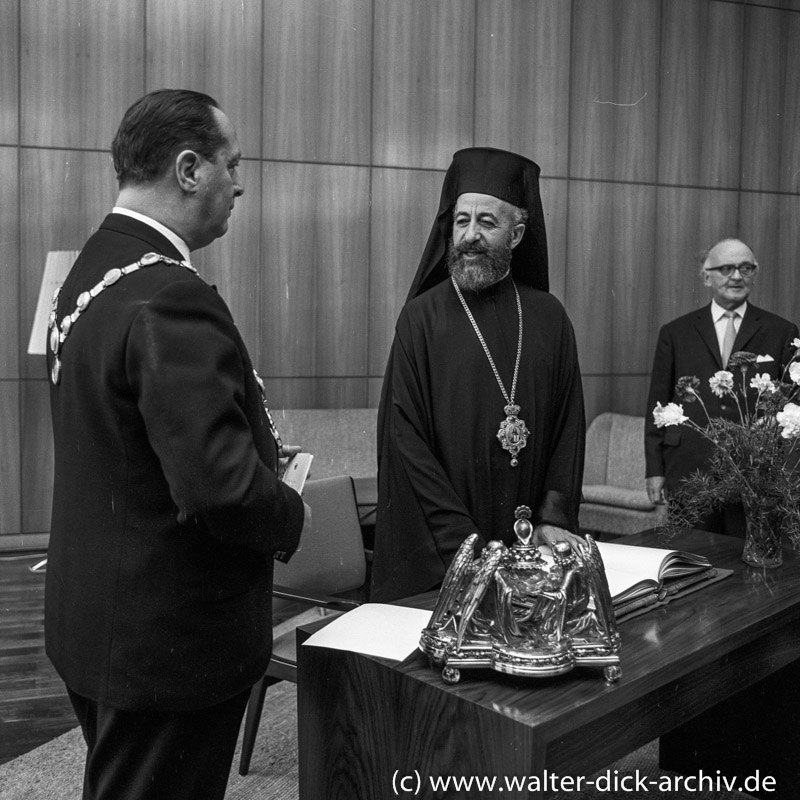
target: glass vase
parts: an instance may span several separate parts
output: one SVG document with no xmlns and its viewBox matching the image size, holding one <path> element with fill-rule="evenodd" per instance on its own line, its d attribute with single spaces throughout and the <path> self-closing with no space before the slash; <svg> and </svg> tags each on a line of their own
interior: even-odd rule
<svg viewBox="0 0 800 800">
<path fill-rule="evenodd" d="M 783 562 L 783 556 L 781 544 L 781 530 L 780 515 L 777 509 L 777 502 L 772 498 L 742 497 L 744 509 L 746 525 L 745 541 L 741 559 L 748 565 L 761 568 L 772 568 L 780 566 Z"/>
</svg>

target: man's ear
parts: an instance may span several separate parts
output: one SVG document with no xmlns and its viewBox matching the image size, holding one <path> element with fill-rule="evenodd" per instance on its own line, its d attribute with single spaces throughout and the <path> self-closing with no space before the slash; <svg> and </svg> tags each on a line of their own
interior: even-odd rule
<svg viewBox="0 0 800 800">
<path fill-rule="evenodd" d="M 199 180 L 199 169 L 201 165 L 201 158 L 195 151 L 186 149 L 180 153 L 175 160 L 175 173 L 178 184 L 183 191 L 191 193 L 197 191 Z"/>
<path fill-rule="evenodd" d="M 516 247 L 520 242 L 523 238 L 526 227 L 524 223 L 519 223 L 514 225 L 512 229 L 512 235 L 510 245 L 512 249 Z"/>
</svg>

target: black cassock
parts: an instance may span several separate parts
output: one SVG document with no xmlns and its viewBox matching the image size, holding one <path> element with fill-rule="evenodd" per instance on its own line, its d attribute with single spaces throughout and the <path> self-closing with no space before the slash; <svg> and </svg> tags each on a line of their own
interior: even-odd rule
<svg viewBox="0 0 800 800">
<path fill-rule="evenodd" d="M 512 544 L 515 508 L 520 505 L 531 506 L 533 523 L 545 522 L 576 532 L 584 456 L 585 423 L 581 382 L 573 329 L 561 304 L 554 296 L 517 281 L 523 309 L 523 342 L 515 402 L 530 434 L 515 468 L 497 437 L 506 403 L 486 355 L 450 281 L 445 280 L 408 303 L 400 314 L 385 379 L 379 415 L 378 502 L 371 599 L 381 602 L 427 591 L 439 584 L 458 547 L 469 534 L 478 531 L 480 546 L 495 538 Z M 518 315 L 513 283 L 509 276 L 484 293 L 463 293 L 493 358 L 508 394 L 511 390 L 518 339 Z"/>
</svg>

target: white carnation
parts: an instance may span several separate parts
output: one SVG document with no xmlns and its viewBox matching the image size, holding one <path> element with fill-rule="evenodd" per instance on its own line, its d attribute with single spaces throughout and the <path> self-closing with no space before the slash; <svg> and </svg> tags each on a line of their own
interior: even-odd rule
<svg viewBox="0 0 800 800">
<path fill-rule="evenodd" d="M 763 373 L 753 377 L 750 382 L 750 386 L 759 392 L 769 394 L 773 393 L 776 390 L 768 373 Z"/>
<path fill-rule="evenodd" d="M 783 411 L 776 414 L 776 420 L 782 429 L 781 436 L 786 439 L 797 438 L 800 434 L 800 406 L 793 403 L 787 403 Z"/>
<path fill-rule="evenodd" d="M 722 397 L 727 393 L 732 392 L 734 387 L 733 378 L 733 373 L 725 370 L 719 370 L 709 380 L 709 384 L 712 391 L 717 397 Z"/>
<path fill-rule="evenodd" d="M 653 411 L 654 420 L 656 427 L 661 428 L 667 426 L 678 425 L 688 420 L 688 417 L 683 414 L 683 409 L 681 405 L 669 402 L 666 406 L 662 406 L 659 401 Z"/>
</svg>

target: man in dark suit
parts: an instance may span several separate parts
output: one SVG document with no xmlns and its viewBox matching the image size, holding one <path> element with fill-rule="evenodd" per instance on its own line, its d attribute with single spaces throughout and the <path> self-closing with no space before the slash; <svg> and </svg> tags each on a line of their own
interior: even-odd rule
<svg viewBox="0 0 800 800">
<path fill-rule="evenodd" d="M 717 372 L 726 368 L 731 353 L 741 351 L 772 357 L 773 361 L 758 364 L 759 373 L 767 372 L 773 378 L 781 377 L 794 352 L 792 341 L 799 336 L 797 325 L 747 302 L 758 268 L 758 263 L 749 247 L 737 239 L 725 239 L 714 245 L 702 259 L 700 274 L 712 297 L 710 304 L 664 325 L 660 331 L 654 359 L 646 412 L 645 441 L 647 491 L 652 503 L 664 502 L 664 496 L 677 488 L 682 478 L 703 467 L 710 455 L 712 445 L 696 432 L 684 426 L 655 427 L 652 412 L 657 403 L 681 402 L 674 391 L 677 380 L 684 376 L 696 376 L 704 387 L 708 387 L 708 379 Z M 732 507 L 711 516 L 702 525 L 705 529 L 744 536 L 744 522 L 740 507 Z M 709 416 L 737 420 L 739 412 L 735 404 L 725 397 L 721 398 L 709 391 L 702 394 Z M 702 427 L 708 422 L 700 403 L 683 404 L 684 414 Z"/>
<path fill-rule="evenodd" d="M 234 127 L 212 98 L 195 92 L 164 90 L 147 95 L 128 108 L 111 147 L 120 188 L 116 207 L 85 246 L 54 301 L 47 347 L 55 453 L 55 477 L 46 589 L 46 643 L 48 655 L 65 682 L 88 746 L 83 797 L 95 800 L 157 798 L 221 799 L 224 795 L 240 723 L 252 684 L 264 674 L 271 652 L 272 557 L 286 558 L 297 546 L 307 512 L 301 497 L 277 478 L 280 450 L 248 353 L 225 303 L 191 266 L 190 253 L 225 234 L 235 200 L 244 192 L 237 170 L 240 152 Z"/>
</svg>

